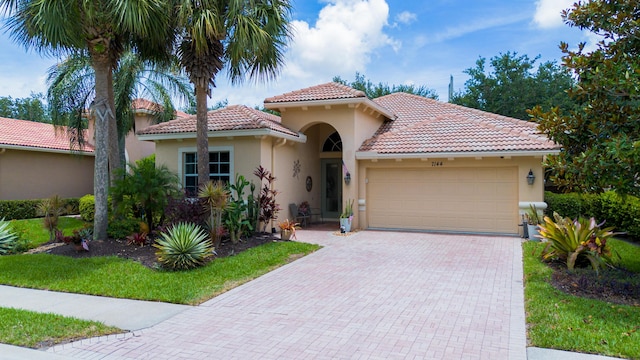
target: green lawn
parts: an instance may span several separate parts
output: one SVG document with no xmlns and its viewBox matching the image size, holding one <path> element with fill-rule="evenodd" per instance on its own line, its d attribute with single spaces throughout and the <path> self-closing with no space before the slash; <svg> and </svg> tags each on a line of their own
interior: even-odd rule
<svg viewBox="0 0 640 360">
<path fill-rule="evenodd" d="M 104 325 L 98 322 L 81 320 L 52 314 L 46 314 L 10 308 L 0 308 L 0 343 L 32 348 L 48 347 L 59 343 L 123 332 L 123 331 L 117 328 Z"/>
<path fill-rule="evenodd" d="M 525 305 L 527 316 L 529 342 L 531 346 L 550 348 L 628 358 L 640 358 L 640 308 L 613 304 L 601 301 L 581 298 L 566 294 L 554 288 L 549 282 L 552 270 L 540 261 L 540 253 L 544 243 L 528 242 L 523 244 L 523 250 L 525 281 Z M 620 264 L 629 270 L 636 271 L 640 270 L 640 248 L 617 240 L 612 240 L 608 243 L 622 256 Z"/>
<path fill-rule="evenodd" d="M 300 254 L 307 254 L 319 249 L 317 245 L 294 242 L 272 242 L 242 252 L 234 256 L 217 259 L 204 267 L 185 272 L 173 272 L 152 270 L 133 261 L 114 257 L 99 257 L 78 259 L 47 254 L 25 254 L 5 256 L 0 257 L 0 284 L 32 288 L 124 298 L 187 304 L 199 304 L 231 288 L 260 276 L 286 263 Z"/>
<path fill-rule="evenodd" d="M 18 234 L 23 241 L 27 241 L 27 248 L 34 248 L 49 241 L 49 231 L 44 227 L 42 218 L 33 218 L 35 219 L 13 220 L 11 222 L 11 226 L 14 232 Z M 72 217 L 60 217 L 58 225 L 59 229 L 63 231 L 64 235 L 72 235 L 73 230 L 82 228 L 86 223 L 80 219 Z"/>
</svg>

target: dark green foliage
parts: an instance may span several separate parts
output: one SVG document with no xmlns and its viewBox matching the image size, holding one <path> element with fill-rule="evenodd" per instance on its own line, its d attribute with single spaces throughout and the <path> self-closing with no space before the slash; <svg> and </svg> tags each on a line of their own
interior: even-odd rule
<svg viewBox="0 0 640 360">
<path fill-rule="evenodd" d="M 140 221 L 136 219 L 128 218 L 124 218 L 122 219 L 111 219 L 108 224 L 107 231 L 109 238 L 116 239 L 125 239 L 130 235 L 139 231 L 140 229 Z"/>
<path fill-rule="evenodd" d="M 223 215 L 223 221 L 233 243 L 240 241 L 241 236 L 250 234 L 254 229 L 247 216 L 247 204 L 245 203 L 244 194 L 245 188 L 250 185 L 250 184 L 243 175 L 236 174 L 235 184 L 230 184 L 228 192 L 231 194 L 230 200 Z"/>
<path fill-rule="evenodd" d="M 48 108 L 42 101 L 45 97 L 40 93 L 36 94 L 32 93 L 28 98 L 24 98 L 0 97 L 0 117 L 49 123 L 51 120 L 48 113 Z"/>
<path fill-rule="evenodd" d="M 207 258 L 211 256 L 213 248 L 211 243 L 208 238 L 208 234 L 199 226 L 191 223 L 180 223 L 173 226 L 165 233 L 160 233 L 161 236 L 153 246 L 158 249 L 156 253 L 158 260 L 163 267 L 172 270 L 186 270 L 204 265 Z"/>
<path fill-rule="evenodd" d="M 28 200 L 0 200 L 0 218 L 4 218 L 8 220 L 14 220 L 35 218 L 38 217 L 37 210 L 38 207 L 42 201 L 42 199 L 32 199 Z M 78 213 L 78 208 L 79 198 L 68 198 L 66 199 L 62 199 L 64 211 L 63 213 L 67 215 Z"/>
<path fill-rule="evenodd" d="M 586 50 L 583 43 L 575 47 L 561 42 L 560 47 L 563 54 L 563 65 L 570 70 L 578 81 L 576 86 L 568 92 L 569 96 L 581 104 L 575 111 L 565 111 L 555 108 L 546 112 L 538 108 L 532 109 L 531 114 L 540 124 L 539 129 L 564 148 L 560 154 L 548 157 L 546 163 L 552 172 L 551 182 L 566 191 L 597 192 L 613 189 L 618 193 L 640 196 L 640 188 L 637 175 L 640 171 L 640 64 L 640 42 L 638 36 L 638 2 L 629 0 L 599 1 L 576 2 L 570 10 L 562 14 L 567 25 L 598 34 L 600 39 L 595 50 Z"/>
<path fill-rule="evenodd" d="M 589 217 L 594 217 L 601 221 L 605 221 L 606 225 L 614 227 L 628 236 L 635 239 L 640 239 L 640 199 L 630 195 L 622 197 L 614 192 L 610 191 L 600 194 L 580 194 L 576 193 L 562 194 L 556 194 L 549 192 L 545 192 L 545 201 L 549 205 L 546 210 L 546 214 L 552 214 L 556 212 L 562 216 L 574 218 L 578 215 Z"/>
<path fill-rule="evenodd" d="M 136 217 L 143 217 L 147 223 L 150 230 L 154 229 L 156 225 L 162 223 L 161 215 L 168 203 L 168 199 L 171 197 L 179 196 L 179 180 L 176 174 L 170 171 L 165 164 L 158 167 L 155 164 L 155 155 L 139 160 L 134 164 L 130 164 L 129 172 L 120 172 L 119 176 L 111 190 L 111 194 L 118 201 L 119 207 L 116 212 L 122 217 L 127 217 L 131 212 Z"/>
<path fill-rule="evenodd" d="M 353 88 L 364 92 L 368 98 L 372 99 L 398 92 L 403 92 L 429 98 L 437 100 L 438 96 L 435 90 L 428 88 L 424 85 L 420 86 L 410 85 L 389 85 L 381 82 L 377 84 L 374 84 L 363 75 L 356 71 L 355 77 L 355 81 L 350 83 L 338 76 L 333 77 L 333 81 Z"/>
<path fill-rule="evenodd" d="M 525 120 L 530 119 L 527 110 L 539 105 L 546 110 L 556 105 L 565 110 L 573 109 L 577 104 L 566 95 L 567 90 L 573 87 L 574 82 L 567 70 L 559 66 L 554 62 L 546 62 L 536 66 L 539 56 L 531 60 L 526 54 L 520 56 L 516 53 L 508 52 L 491 58 L 490 65 L 493 70 L 485 69 L 486 59 L 481 56 L 476 62 L 476 67 L 464 70 L 471 78 L 465 82 L 465 89 L 461 92 L 454 95 L 450 102 L 460 105 Z"/>
<path fill-rule="evenodd" d="M 95 197 L 89 194 L 80 198 L 79 203 L 79 212 L 82 219 L 87 222 L 93 222 L 94 218 L 95 210 Z"/>
</svg>

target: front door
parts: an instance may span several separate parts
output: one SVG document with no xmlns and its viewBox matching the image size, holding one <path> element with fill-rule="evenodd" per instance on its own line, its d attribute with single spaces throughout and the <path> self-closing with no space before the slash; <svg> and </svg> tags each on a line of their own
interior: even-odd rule
<svg viewBox="0 0 640 360">
<path fill-rule="evenodd" d="M 321 178 L 322 182 L 321 187 L 322 194 L 321 195 L 322 199 L 321 204 L 323 217 L 328 218 L 339 218 L 341 210 L 342 196 L 342 174 L 341 159 L 322 159 L 321 164 Z"/>
</svg>

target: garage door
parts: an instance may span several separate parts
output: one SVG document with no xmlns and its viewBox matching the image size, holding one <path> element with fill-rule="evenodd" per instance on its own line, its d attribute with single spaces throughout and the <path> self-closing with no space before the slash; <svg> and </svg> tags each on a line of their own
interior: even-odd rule
<svg viewBox="0 0 640 360">
<path fill-rule="evenodd" d="M 432 230 L 502 233 L 513 234 L 518 233 L 517 168 L 474 168 L 368 169 L 367 199 L 366 204 L 369 227 L 374 228 Z"/>
</svg>

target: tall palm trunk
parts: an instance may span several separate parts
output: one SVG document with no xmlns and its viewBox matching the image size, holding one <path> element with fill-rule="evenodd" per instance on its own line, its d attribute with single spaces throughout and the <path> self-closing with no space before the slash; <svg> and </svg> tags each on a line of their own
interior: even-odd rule
<svg viewBox="0 0 640 360">
<path fill-rule="evenodd" d="M 197 163 L 198 183 L 199 187 L 205 184 L 209 181 L 209 162 L 208 139 L 207 99 L 208 88 L 196 85 L 196 99 L 197 135 Z"/>
<path fill-rule="evenodd" d="M 94 240 L 107 240 L 108 210 L 108 188 L 109 184 L 108 169 L 109 143 L 108 138 L 109 132 L 108 127 L 110 122 L 115 122 L 113 110 L 109 101 L 109 80 L 112 76 L 111 65 L 109 61 L 103 57 L 99 56 L 94 56 L 92 62 L 95 74 L 95 100 L 92 110 L 95 115 L 95 155 L 94 178 L 95 211 L 94 224 Z"/>
</svg>

